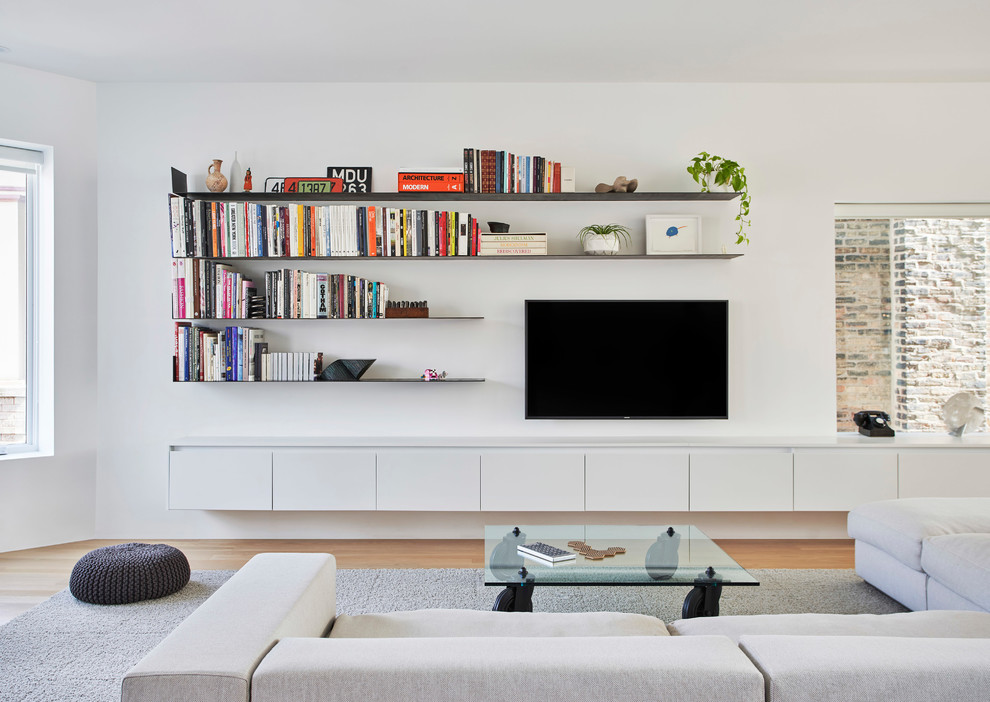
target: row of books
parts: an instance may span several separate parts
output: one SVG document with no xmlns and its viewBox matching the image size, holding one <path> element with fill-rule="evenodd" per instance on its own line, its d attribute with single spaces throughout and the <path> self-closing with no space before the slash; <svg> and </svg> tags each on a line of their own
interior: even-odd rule
<svg viewBox="0 0 990 702">
<path fill-rule="evenodd" d="M 323 352 L 269 352 L 264 330 L 250 327 L 230 326 L 218 330 L 200 326 L 194 326 L 187 322 L 180 322 L 175 324 L 175 345 L 173 359 L 173 380 L 179 382 L 262 381 L 314 381 L 322 371 Z"/>
<path fill-rule="evenodd" d="M 264 338 L 265 330 L 249 327 L 229 326 L 219 330 L 201 326 L 194 326 L 187 322 L 177 322 L 175 326 L 175 344 L 173 358 L 173 380 L 182 382 L 197 381 L 227 381 L 255 379 L 258 354 L 268 349 Z"/>
<path fill-rule="evenodd" d="M 548 255 L 547 233 L 520 233 L 511 234 L 482 234 L 480 238 L 479 255 L 484 256 L 511 256 Z"/>
<path fill-rule="evenodd" d="M 263 382 L 276 381 L 313 381 L 318 379 L 322 371 L 323 359 L 323 352 L 262 352 L 260 356 L 260 377 L 255 379 Z"/>
<path fill-rule="evenodd" d="M 540 156 L 519 156 L 503 150 L 464 148 L 463 155 L 464 192 L 471 193 L 553 193 L 562 191 L 562 167 L 560 163 L 552 161 Z"/>
<path fill-rule="evenodd" d="M 195 319 L 208 318 L 221 319 L 254 318 L 262 316 L 263 312 L 258 305 L 258 293 L 254 282 L 245 277 L 230 266 L 213 261 L 190 258 L 173 258 L 172 263 L 172 315 L 174 319 Z"/>
<path fill-rule="evenodd" d="M 347 256 L 459 256 L 477 255 L 479 224 L 470 213 L 352 205 L 316 205 L 205 201 L 170 194 L 169 202 L 172 257 L 314 257 Z"/>
<path fill-rule="evenodd" d="M 389 295 L 388 286 L 383 283 L 351 275 L 319 273 L 296 270 L 284 269 L 265 272 L 265 316 L 269 318 L 352 319 L 384 318 Z"/>
</svg>

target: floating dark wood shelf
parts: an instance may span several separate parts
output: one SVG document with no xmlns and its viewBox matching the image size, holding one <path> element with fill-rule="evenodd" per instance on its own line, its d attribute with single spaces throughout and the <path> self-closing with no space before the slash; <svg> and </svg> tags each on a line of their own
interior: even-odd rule
<svg viewBox="0 0 990 702">
<path fill-rule="evenodd" d="M 200 192 L 175 193 L 196 200 L 235 202 L 315 202 L 326 203 L 419 201 L 424 202 L 479 202 L 494 201 L 543 202 L 551 201 L 568 202 L 617 202 L 650 201 L 728 201 L 741 196 L 738 192 L 637 192 L 631 193 L 497 193 L 493 194 L 477 193 L 415 192 L 330 193 L 291 193 L 245 192 L 228 193 Z"/>
<path fill-rule="evenodd" d="M 288 321 L 337 322 L 346 321 L 376 321 L 414 320 L 418 321 L 439 320 L 483 320 L 484 316 L 432 316 L 428 317 L 394 317 L 372 318 L 173 318 L 172 321 L 179 322 L 258 322 L 277 321 L 281 322 Z"/>
<path fill-rule="evenodd" d="M 309 260 L 330 261 L 472 261 L 569 260 L 602 261 L 641 260 L 690 260 L 694 259 L 711 260 L 726 260 L 742 257 L 743 253 L 692 253 L 690 254 L 675 254 L 653 255 L 640 254 L 628 255 L 585 255 L 581 254 L 561 255 L 527 255 L 513 256 L 509 255 L 489 256 L 317 256 L 295 257 L 187 257 L 223 261 L 305 261 Z"/>
<path fill-rule="evenodd" d="M 420 378 L 365 378 L 355 381 L 252 381 L 226 381 L 222 380 L 212 381 L 173 381 L 174 383 L 187 384 L 214 384 L 243 385 L 251 385 L 275 383 L 310 384 L 314 385 L 347 383 L 354 384 L 379 383 L 407 383 L 430 384 L 435 385 L 449 383 L 478 383 L 485 382 L 485 378 L 448 378 L 441 380 L 426 381 Z"/>
</svg>

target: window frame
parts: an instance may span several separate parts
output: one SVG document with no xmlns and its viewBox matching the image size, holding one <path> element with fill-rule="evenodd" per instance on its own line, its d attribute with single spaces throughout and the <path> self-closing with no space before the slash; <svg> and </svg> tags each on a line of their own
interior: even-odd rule
<svg viewBox="0 0 990 702">
<path fill-rule="evenodd" d="M 27 179 L 25 225 L 25 443 L 0 444 L 0 461 L 37 456 L 50 456 L 54 454 L 54 170 L 53 147 L 39 144 L 0 139 L 0 165 L 9 170 L 21 170 L 34 176 Z"/>
<path fill-rule="evenodd" d="M 866 203 L 835 203 L 832 221 L 845 219 L 990 219 L 990 202 Z M 895 393 L 896 389 L 892 381 L 890 403 L 891 413 L 895 411 L 897 404 Z M 833 336 L 833 357 L 838 351 L 838 338 Z M 895 349 L 891 347 L 891 370 L 894 370 Z M 931 434 L 935 432 L 917 431 L 906 431 L 905 434 Z M 892 307 L 892 325 L 898 313 Z M 893 258 L 890 263 L 893 275 L 894 264 Z M 834 399 L 838 408 L 838 393 Z M 990 340 L 988 340 L 988 353 L 990 353 Z M 892 335 L 891 344 L 896 343 Z M 891 246 L 891 256 L 893 256 L 893 246 Z M 836 432 L 841 434 L 850 432 Z"/>
</svg>

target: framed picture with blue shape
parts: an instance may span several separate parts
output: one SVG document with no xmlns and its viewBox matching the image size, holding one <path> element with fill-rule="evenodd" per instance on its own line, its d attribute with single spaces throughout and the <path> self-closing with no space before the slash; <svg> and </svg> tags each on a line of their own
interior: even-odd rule
<svg viewBox="0 0 990 702">
<path fill-rule="evenodd" d="M 646 215 L 646 254 L 651 255 L 663 255 L 701 253 L 702 249 L 701 217 L 694 215 Z"/>
</svg>

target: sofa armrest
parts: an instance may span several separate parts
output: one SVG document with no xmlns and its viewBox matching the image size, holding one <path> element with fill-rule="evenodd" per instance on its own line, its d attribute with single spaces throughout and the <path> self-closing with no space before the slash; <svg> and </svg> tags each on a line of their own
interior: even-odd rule
<svg viewBox="0 0 990 702">
<path fill-rule="evenodd" d="M 483 637 L 367 639 L 283 639 L 260 663 L 253 677 L 251 702 L 284 702 L 288 700 L 320 700 L 324 702 L 365 702 L 369 700 L 402 700 L 406 702 L 503 702 L 514 699 L 564 699 L 575 702 L 627 699 L 657 702 L 709 702 L 726 699 L 735 702 L 764 702 L 764 679 L 742 652 L 726 637 L 621 636 L 617 637 Z"/>
<path fill-rule="evenodd" d="M 126 674 L 122 683 L 121 702 L 249 702 L 251 674 L 267 652 L 284 636 L 323 636 L 332 625 L 335 615 L 335 559 L 329 554 L 266 553 L 255 556 Z"/>
<path fill-rule="evenodd" d="M 847 702 L 851 700 L 897 700 L 901 702 L 940 700 L 959 702 L 984 702 L 990 698 L 990 639 L 972 639 L 838 636 L 741 636 L 740 645 L 766 678 L 767 702 L 795 702 L 813 699 L 817 702 Z"/>
</svg>

